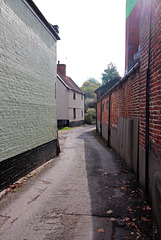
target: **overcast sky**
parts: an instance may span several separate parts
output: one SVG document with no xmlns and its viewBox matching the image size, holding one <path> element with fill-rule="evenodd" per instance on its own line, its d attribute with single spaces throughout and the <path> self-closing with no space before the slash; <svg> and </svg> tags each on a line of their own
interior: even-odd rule
<svg viewBox="0 0 161 240">
<path fill-rule="evenodd" d="M 125 52 L 125 5 L 126 0 L 34 0 L 35 3 L 45 17 L 51 24 L 59 26 L 59 35 L 61 40 L 57 42 L 57 60 L 66 64 L 67 73 L 78 85 L 80 87 L 84 81 L 91 77 L 96 79 L 101 83 L 101 74 L 110 62 L 113 62 L 116 66 L 121 76 L 124 74 Z"/>
</svg>

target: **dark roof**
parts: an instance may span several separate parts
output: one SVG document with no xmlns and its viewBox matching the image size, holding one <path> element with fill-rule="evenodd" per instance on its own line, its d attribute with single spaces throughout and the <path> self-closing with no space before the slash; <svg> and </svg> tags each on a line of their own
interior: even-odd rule
<svg viewBox="0 0 161 240">
<path fill-rule="evenodd" d="M 55 28 L 50 24 L 49 23 L 43 15 L 35 4 L 32 0 L 22 0 L 29 8 L 33 13 L 39 20 L 47 29 L 54 38 L 56 38 L 56 40 L 60 40 L 60 37 L 59 37 L 57 32 Z"/>
<path fill-rule="evenodd" d="M 81 90 L 71 78 L 67 76 L 65 76 L 58 71 L 57 75 L 59 80 L 69 89 L 73 91 L 77 92 L 81 94 L 84 94 Z"/>
<path fill-rule="evenodd" d="M 120 77 L 116 77 L 118 78 L 115 78 L 110 81 L 104 85 L 103 85 L 99 88 L 95 90 L 96 95 L 99 91 L 100 93 L 100 98 L 102 96 L 111 88 L 118 82 L 119 82 L 121 78 Z"/>
</svg>

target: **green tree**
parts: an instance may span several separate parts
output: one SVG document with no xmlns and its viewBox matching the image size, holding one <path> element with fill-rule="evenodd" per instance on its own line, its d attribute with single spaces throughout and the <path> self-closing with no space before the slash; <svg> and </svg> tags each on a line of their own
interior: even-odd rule
<svg viewBox="0 0 161 240">
<path fill-rule="evenodd" d="M 94 92 L 95 90 L 101 86 L 101 85 L 97 80 L 93 78 L 88 78 L 90 79 L 86 79 L 88 80 L 84 82 L 81 88 L 81 89 L 85 94 L 85 99 L 90 98 L 94 99 L 96 98 L 96 94 Z"/>
<path fill-rule="evenodd" d="M 111 63 L 108 64 L 106 69 L 105 69 L 103 74 L 102 72 L 102 85 L 104 85 L 113 79 L 117 77 L 121 77 L 120 76 L 115 65 L 111 62 Z"/>
<path fill-rule="evenodd" d="M 86 113 L 88 109 L 91 108 L 96 108 L 96 106 L 95 99 L 93 98 L 86 98 L 85 101 L 85 111 Z"/>
</svg>

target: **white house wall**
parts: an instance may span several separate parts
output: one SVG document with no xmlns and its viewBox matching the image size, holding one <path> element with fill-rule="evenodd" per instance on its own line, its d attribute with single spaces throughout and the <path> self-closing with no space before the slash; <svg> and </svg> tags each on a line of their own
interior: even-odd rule
<svg viewBox="0 0 161 240">
<path fill-rule="evenodd" d="M 58 79 L 57 80 L 57 116 L 58 120 L 68 120 L 69 118 L 69 113 L 68 109 L 69 101 L 69 96 L 68 98 L 69 93 L 67 89 L 62 82 Z"/>
<path fill-rule="evenodd" d="M 84 119 L 84 97 L 83 95 L 76 92 L 75 91 L 76 95 L 76 99 L 73 99 L 73 91 L 70 91 L 69 94 L 69 120 L 70 122 L 79 121 L 83 121 Z M 74 107 L 76 110 L 76 118 L 74 119 L 73 115 L 73 111 Z M 82 110 L 83 112 L 83 118 L 82 115 Z"/>
</svg>

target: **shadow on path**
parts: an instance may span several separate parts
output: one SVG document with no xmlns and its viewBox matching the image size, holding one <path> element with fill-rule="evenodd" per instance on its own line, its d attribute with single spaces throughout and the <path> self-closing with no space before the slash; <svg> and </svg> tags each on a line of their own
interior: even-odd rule
<svg viewBox="0 0 161 240">
<path fill-rule="evenodd" d="M 123 161 L 117 157 L 113 151 L 106 148 L 94 137 L 93 130 L 82 134 L 77 138 L 84 139 L 86 167 L 89 191 L 91 200 L 91 207 L 93 227 L 93 240 L 109 240 L 113 239 L 117 240 L 126 239 L 151 239 L 153 230 L 149 218 L 153 217 L 151 211 L 145 212 L 143 208 L 146 204 L 140 191 L 137 187 L 137 183 L 135 177 L 132 173 L 129 173 Z M 143 216 L 145 221 L 143 221 L 145 229 L 139 229 L 137 225 L 141 226 L 142 222 L 135 222 Z M 147 226 L 149 230 L 147 233 Z"/>
</svg>

